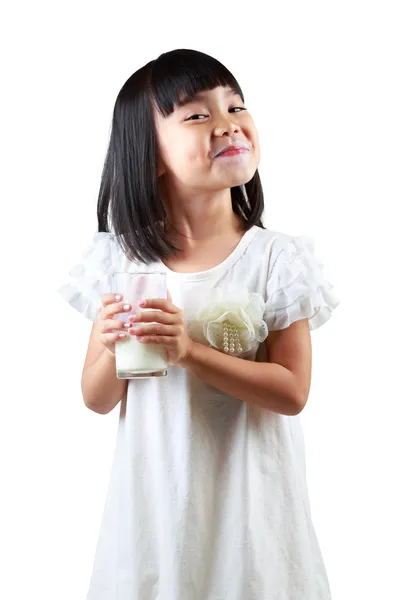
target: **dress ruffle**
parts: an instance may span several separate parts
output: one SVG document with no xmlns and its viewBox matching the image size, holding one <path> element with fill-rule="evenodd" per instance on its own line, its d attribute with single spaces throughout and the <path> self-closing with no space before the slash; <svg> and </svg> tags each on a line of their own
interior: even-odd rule
<svg viewBox="0 0 400 600">
<path fill-rule="evenodd" d="M 333 285 L 326 280 L 323 271 L 324 264 L 318 260 L 315 254 L 315 241 L 310 237 L 302 235 L 292 238 L 279 253 L 272 267 L 271 273 L 268 279 L 264 316 L 269 330 L 272 331 L 286 328 L 295 321 L 305 318 L 309 318 L 309 326 L 311 330 L 318 328 L 328 320 L 340 302 L 339 297 L 332 291 Z"/>
<path fill-rule="evenodd" d="M 118 270 L 119 259 L 121 251 L 114 234 L 106 232 L 96 232 L 93 237 L 92 243 L 83 251 L 80 263 L 74 266 L 69 272 L 71 280 L 56 290 L 67 302 L 84 316 L 94 322 L 97 318 L 101 305 L 101 299 L 102 295 L 113 291 L 111 277 L 112 273 Z"/>
</svg>

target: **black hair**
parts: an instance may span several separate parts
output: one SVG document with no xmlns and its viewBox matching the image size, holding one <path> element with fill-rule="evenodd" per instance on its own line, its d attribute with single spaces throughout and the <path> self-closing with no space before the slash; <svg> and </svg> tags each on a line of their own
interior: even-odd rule
<svg viewBox="0 0 400 600">
<path fill-rule="evenodd" d="M 148 263 L 176 255 L 178 249 L 168 241 L 164 228 L 166 213 L 158 190 L 157 167 L 158 145 L 153 111 L 155 106 L 164 117 L 170 114 L 182 99 L 190 99 L 199 92 L 221 86 L 229 86 L 237 91 L 244 104 L 244 97 L 239 84 L 227 68 L 213 57 L 198 51 L 187 49 L 177 49 L 160 55 L 156 60 L 151 61 L 132 74 L 119 91 L 113 111 L 111 133 L 103 169 L 97 206 L 98 232 L 110 232 L 109 220 L 124 252 L 132 260 Z M 261 219 L 264 208 L 263 193 L 259 174 L 257 169 L 251 180 L 245 184 L 231 188 L 232 210 L 243 219 L 245 232 L 254 225 L 264 228 Z"/>
</svg>

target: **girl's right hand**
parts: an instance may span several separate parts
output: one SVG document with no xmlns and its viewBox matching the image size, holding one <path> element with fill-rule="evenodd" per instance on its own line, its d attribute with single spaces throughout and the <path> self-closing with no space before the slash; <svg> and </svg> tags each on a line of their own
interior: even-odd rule
<svg viewBox="0 0 400 600">
<path fill-rule="evenodd" d="M 128 327 L 124 327 L 124 321 L 112 318 L 117 314 L 131 311 L 131 305 L 124 302 L 122 294 L 119 295 L 122 301 L 116 301 L 116 294 L 109 293 L 102 296 L 102 307 L 96 321 L 100 329 L 100 340 L 108 350 L 115 354 L 115 342 L 120 339 L 123 339 L 122 334 L 126 338 L 129 334 L 128 332 L 129 322 L 127 323 Z"/>
</svg>

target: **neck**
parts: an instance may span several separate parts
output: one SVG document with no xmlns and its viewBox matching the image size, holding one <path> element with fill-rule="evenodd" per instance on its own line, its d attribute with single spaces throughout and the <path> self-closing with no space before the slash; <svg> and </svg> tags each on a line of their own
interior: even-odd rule
<svg viewBox="0 0 400 600">
<path fill-rule="evenodd" d="M 167 220 L 165 229 L 171 242 L 179 248 L 183 255 L 212 240 L 236 236 L 243 231 L 243 220 L 233 212 L 230 188 L 216 193 L 208 194 L 203 194 L 188 198 L 181 198 L 175 194 L 173 203 L 169 198 L 162 198 L 167 214 Z"/>
</svg>

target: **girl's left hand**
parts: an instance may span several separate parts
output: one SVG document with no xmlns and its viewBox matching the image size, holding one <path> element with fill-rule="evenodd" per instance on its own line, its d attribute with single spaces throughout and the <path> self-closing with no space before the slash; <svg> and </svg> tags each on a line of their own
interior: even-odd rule
<svg viewBox="0 0 400 600">
<path fill-rule="evenodd" d="M 168 363 L 174 365 L 179 364 L 187 355 L 193 344 L 187 333 L 182 310 L 172 304 L 172 299 L 168 290 L 167 292 L 168 298 L 154 298 L 146 299 L 144 303 L 140 303 L 141 308 L 147 309 L 151 308 L 160 310 L 145 310 L 129 317 L 132 326 L 129 330 L 129 334 L 134 334 L 141 343 L 151 343 L 164 344 Z M 149 324 L 142 324 L 146 322 L 152 322 Z"/>
</svg>

